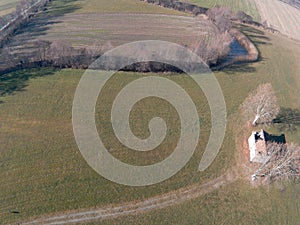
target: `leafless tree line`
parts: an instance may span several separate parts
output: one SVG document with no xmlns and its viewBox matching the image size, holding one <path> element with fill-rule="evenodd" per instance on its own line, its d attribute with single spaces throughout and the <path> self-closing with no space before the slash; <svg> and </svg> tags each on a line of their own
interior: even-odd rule
<svg viewBox="0 0 300 225">
<path fill-rule="evenodd" d="M 51 43 L 47 41 L 38 40 L 33 43 L 35 49 L 34 52 L 21 55 L 21 54 L 16 55 L 12 48 L 8 45 L 3 48 L 1 57 L 6 59 L 5 65 L 9 68 L 12 67 L 19 67 L 23 68 L 29 65 L 31 66 L 34 64 L 39 65 L 60 67 L 61 68 L 87 68 L 92 61 L 94 59 L 104 53 L 106 48 L 107 47 L 103 46 L 92 45 L 84 49 L 75 49 L 65 41 L 55 41 Z M 203 61 L 210 65 L 217 64 L 219 59 L 226 57 L 230 50 L 230 45 L 233 40 L 232 36 L 229 34 L 228 30 L 231 26 L 229 22 L 223 23 L 221 21 L 223 17 L 229 18 L 230 13 L 227 9 L 223 9 L 218 8 L 218 10 L 213 10 L 210 14 L 213 18 L 210 20 L 217 21 L 220 28 L 212 35 L 208 34 L 196 37 L 194 43 L 189 47 L 197 54 L 202 57 Z M 155 72 L 166 71 L 179 72 L 176 68 L 152 62 L 147 63 L 142 63 L 126 67 L 126 70 L 140 71 L 145 72 Z M 115 65 L 108 65 L 108 69 L 114 69 Z M 24 1 L 22 9 L 29 7 L 25 4 L 26 0 Z"/>
<path fill-rule="evenodd" d="M 206 14 L 211 21 L 216 25 L 217 29 L 216 34 L 212 35 L 209 34 L 205 36 L 201 36 L 195 37 L 195 43 L 192 48 L 196 54 L 197 54 L 209 65 L 216 65 L 219 61 L 223 59 L 229 54 L 230 50 L 230 46 L 234 39 L 229 31 L 232 27 L 232 23 L 231 19 L 232 15 L 231 11 L 228 8 L 216 6 L 207 10 Z"/>
<path fill-rule="evenodd" d="M 231 19 L 233 16 L 232 12 L 228 8 L 224 7 L 216 6 L 211 9 L 200 7 L 186 2 L 170 0 L 145 0 L 146 2 L 163 6 L 164 7 L 171 8 L 180 11 L 191 13 L 195 15 L 202 14 L 206 14 L 211 21 L 215 24 L 218 30 L 219 34 L 215 35 L 197 36 L 195 37 L 194 42 L 190 47 L 197 54 L 209 65 L 213 65 L 217 64 L 220 60 L 228 55 L 230 51 L 230 45 L 234 39 L 228 31 L 231 29 L 232 25 Z"/>
<path fill-rule="evenodd" d="M 0 47 L 4 45 L 14 33 L 17 29 L 25 23 L 34 15 L 43 10 L 47 3 L 51 2 L 53 0 L 21 0 L 17 5 L 15 11 L 4 16 L 0 17 Z"/>
<path fill-rule="evenodd" d="M 221 33 L 216 36 L 212 35 L 206 35 L 195 37 L 195 40 L 192 49 L 195 53 L 201 57 L 203 61 L 204 61 L 209 65 L 214 65 L 218 63 L 218 61 L 226 57 L 229 53 L 231 49 L 230 50 L 230 45 L 233 40 L 233 37 L 228 33 Z"/>
<path fill-rule="evenodd" d="M 254 23 L 253 18 L 242 11 L 238 11 L 237 13 L 233 13 L 229 8 L 217 5 L 212 8 L 207 10 L 206 13 L 207 17 L 215 24 L 218 29 L 220 34 L 219 34 L 218 38 L 207 44 L 207 43 L 200 40 L 199 44 L 200 48 L 195 48 L 199 51 L 196 52 L 203 57 L 210 65 L 213 64 L 218 65 L 214 68 L 221 68 L 224 66 L 232 64 L 236 62 L 249 62 L 256 61 L 259 53 L 255 47 L 247 37 L 233 27 L 233 21 L 236 21 L 244 23 Z M 233 60 L 224 63 L 218 64 L 218 60 L 219 61 L 225 58 L 231 52 L 230 46 L 234 40 L 238 41 L 247 51 L 249 55 L 236 56 Z M 202 56 L 201 53 L 206 53 Z"/>
<path fill-rule="evenodd" d="M 45 66 L 51 66 L 61 68 L 69 68 L 84 69 L 88 67 L 90 63 L 102 54 L 105 50 L 107 46 L 98 47 L 96 44 L 82 49 L 76 49 L 71 46 L 68 42 L 59 40 L 52 42 L 42 40 L 38 40 L 32 43 L 33 47 L 31 47 L 30 52 L 26 52 L 22 54 L 15 52 L 12 48 L 7 45 L 2 49 L 1 56 L 1 61 L 2 66 L 1 70 L 4 71 L 16 68 L 23 68 Z"/>
<path fill-rule="evenodd" d="M 205 14 L 208 9 L 203 7 L 201 7 L 196 5 L 181 1 L 173 0 L 141 0 L 149 3 L 159 5 L 163 7 L 170 8 L 180 11 L 191 13 L 195 15 L 201 14 Z"/>
<path fill-rule="evenodd" d="M 86 68 L 92 60 L 99 56 L 104 52 L 102 46 L 93 46 L 83 49 L 75 49 L 67 43 L 63 41 L 54 41 L 53 43 L 37 40 L 34 45 L 36 49 L 34 53 L 30 55 L 16 56 L 11 48 L 7 46 L 2 49 L 2 56 L 6 59 L 5 63 L 7 67 L 25 67 L 34 63 L 41 65 L 49 66 L 77 68 Z M 209 65 L 216 65 L 221 59 L 226 57 L 230 51 L 230 45 L 234 39 L 228 31 L 231 29 L 231 20 L 232 14 L 230 10 L 222 7 L 217 6 L 213 8 L 205 11 L 211 21 L 215 23 L 218 29 L 217 34 L 195 37 L 194 43 L 189 47 L 205 61 Z M 36 4 L 38 0 L 21 0 L 14 15 L 23 15 L 20 20 L 20 22 L 15 22 L 8 30 L 8 34 L 12 30 L 16 29 L 20 24 L 30 18 L 30 16 L 39 12 L 50 0 L 40 0 L 40 4 Z M 170 69 L 174 71 L 174 68 L 164 66 L 153 63 L 144 63 L 142 64 L 128 67 L 128 69 L 138 68 L 138 71 L 162 71 Z M 164 0 L 162 1 L 158 1 L 159 4 L 163 4 L 169 7 L 174 7 L 178 9 L 192 10 L 194 6 L 188 6 L 188 3 L 179 3 L 172 0 Z"/>
<path fill-rule="evenodd" d="M 1 74 L 11 71 L 20 69 L 36 67 L 48 67 L 63 68 L 86 69 L 98 58 L 103 55 L 103 53 L 112 48 L 112 46 L 109 42 L 103 45 L 100 45 L 96 43 L 85 48 L 77 49 L 73 48 L 68 42 L 58 40 L 53 42 L 38 40 L 33 43 L 34 47 L 31 48 L 31 53 L 27 52 L 21 55 L 21 56 L 14 52 L 13 49 L 7 46 L 3 48 L 1 56 L 2 60 L 5 67 L 0 69 Z M 126 63 L 132 61 L 128 58 L 115 56 L 114 58 L 102 59 L 100 64 L 93 69 L 113 70 L 118 69 L 120 65 L 128 65 L 121 69 L 127 71 L 146 72 L 169 72 L 182 73 L 182 71 L 170 64 L 164 64 L 157 62 L 143 62 L 130 65 Z"/>
<path fill-rule="evenodd" d="M 214 22 L 222 33 L 227 32 L 231 29 L 232 25 L 231 18 L 232 20 L 233 15 L 230 9 L 225 7 L 221 7 L 217 5 L 217 6 L 214 7 L 210 9 L 206 12 L 207 16 Z"/>
</svg>

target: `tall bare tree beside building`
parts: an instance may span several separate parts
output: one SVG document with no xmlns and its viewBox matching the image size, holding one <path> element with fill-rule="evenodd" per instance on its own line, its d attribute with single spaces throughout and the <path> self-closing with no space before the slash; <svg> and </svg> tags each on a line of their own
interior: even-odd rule
<svg viewBox="0 0 300 225">
<path fill-rule="evenodd" d="M 274 91 L 271 84 L 269 83 L 265 83 L 267 84 L 262 84 L 258 86 L 258 88 L 247 97 L 243 103 L 242 106 L 243 113 L 246 115 L 247 119 L 252 120 L 252 125 L 255 126 L 258 124 L 262 124 L 271 123 L 276 117 L 279 112 L 279 107 L 277 103 L 277 99 Z"/>
</svg>

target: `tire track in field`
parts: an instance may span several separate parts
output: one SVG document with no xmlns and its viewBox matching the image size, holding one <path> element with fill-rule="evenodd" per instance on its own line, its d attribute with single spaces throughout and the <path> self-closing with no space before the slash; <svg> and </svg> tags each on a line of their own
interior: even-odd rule
<svg viewBox="0 0 300 225">
<path fill-rule="evenodd" d="M 164 194 L 157 196 L 144 200 L 136 202 L 130 202 L 118 205 L 113 206 L 113 205 L 108 206 L 97 209 L 91 209 L 83 210 L 75 212 L 67 212 L 59 214 L 60 215 L 47 216 L 24 223 L 20 224 L 27 225 L 35 225 L 39 224 L 50 225 L 55 225 L 68 224 L 81 223 L 95 221 L 129 215 L 140 213 L 144 213 L 156 209 L 160 209 L 184 202 L 188 200 L 194 199 L 218 189 L 219 188 L 234 181 L 238 179 L 237 171 L 229 170 L 228 172 L 214 179 L 203 184 L 198 184 L 194 185 Z"/>
</svg>

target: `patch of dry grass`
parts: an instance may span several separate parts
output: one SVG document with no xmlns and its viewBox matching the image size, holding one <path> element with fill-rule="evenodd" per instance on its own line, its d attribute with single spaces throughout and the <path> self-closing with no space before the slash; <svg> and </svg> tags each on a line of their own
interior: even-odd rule
<svg viewBox="0 0 300 225">
<path fill-rule="evenodd" d="M 230 8 L 234 12 L 241 10 L 248 14 L 252 16 L 255 20 L 260 21 L 260 15 L 255 3 L 253 0 L 189 0 L 187 1 L 198 5 L 204 7 L 210 8 L 216 5 L 224 6 Z"/>
<path fill-rule="evenodd" d="M 0 16 L 1 16 L 5 15 L 14 11 L 17 4 L 18 0 L 0 0 Z"/>
</svg>

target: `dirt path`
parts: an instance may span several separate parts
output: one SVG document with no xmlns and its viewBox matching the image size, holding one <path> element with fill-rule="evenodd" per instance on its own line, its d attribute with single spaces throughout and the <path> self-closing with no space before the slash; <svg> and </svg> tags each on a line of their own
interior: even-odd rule
<svg viewBox="0 0 300 225">
<path fill-rule="evenodd" d="M 116 217 L 130 215 L 138 213 L 142 213 L 147 212 L 151 210 L 164 208 L 170 206 L 181 203 L 188 200 L 194 199 L 200 196 L 216 190 L 222 186 L 230 183 L 238 179 L 237 171 L 233 170 L 229 170 L 228 172 L 206 183 L 202 184 L 198 184 L 194 185 L 161 195 L 150 198 L 149 199 L 137 202 L 130 202 L 115 206 L 109 206 L 97 209 L 90 209 L 74 212 L 67 212 L 57 215 L 49 216 L 27 222 L 22 224 L 27 225 L 44 224 L 48 225 L 69 224 L 84 222 L 98 221 L 104 219 L 114 218 Z"/>
</svg>

